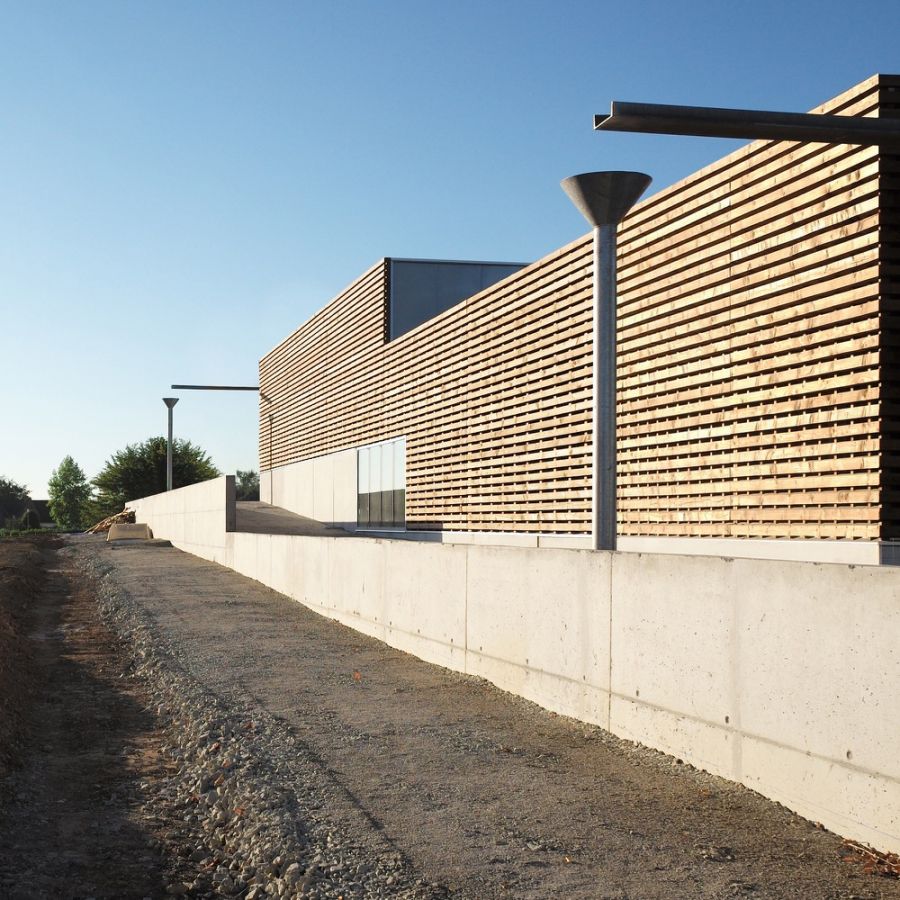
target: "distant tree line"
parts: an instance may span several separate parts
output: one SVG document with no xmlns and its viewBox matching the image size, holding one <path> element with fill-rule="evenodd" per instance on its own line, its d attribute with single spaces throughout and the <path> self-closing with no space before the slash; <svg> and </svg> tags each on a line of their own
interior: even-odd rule
<svg viewBox="0 0 900 900">
<path fill-rule="evenodd" d="M 112 455 L 95 478 L 89 481 L 83 470 L 70 455 L 65 456 L 48 481 L 50 517 L 59 528 L 68 531 L 80 530 L 122 510 L 127 501 L 163 492 L 166 488 L 166 462 L 167 442 L 165 437 L 153 437 L 139 443 L 131 444 Z M 206 452 L 189 441 L 177 439 L 173 441 L 173 488 L 179 488 L 221 476 Z M 40 521 L 26 487 L 0 476 L 0 527 L 9 528 L 40 527 Z M 259 499 L 259 477 L 257 472 L 238 470 L 236 479 L 237 499 L 242 500 Z"/>
<path fill-rule="evenodd" d="M 0 476 L 0 529 L 9 530 L 31 529 L 40 527 L 40 518 L 34 507 L 26 487 L 10 479 Z"/>
</svg>

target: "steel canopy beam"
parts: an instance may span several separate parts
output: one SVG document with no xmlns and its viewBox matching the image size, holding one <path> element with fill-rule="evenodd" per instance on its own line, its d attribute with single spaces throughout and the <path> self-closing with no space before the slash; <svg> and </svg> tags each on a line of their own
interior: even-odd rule
<svg viewBox="0 0 900 900">
<path fill-rule="evenodd" d="M 749 139 L 769 139 L 790 141 L 876 145 L 900 149 L 900 120 L 870 118 L 851 116 L 795 113 L 612 101 L 610 115 L 594 115 L 594 130 Z"/>
<path fill-rule="evenodd" d="M 200 385 L 172 384 L 170 389 L 195 390 L 212 390 L 235 391 L 257 391 L 260 389 L 256 386 L 232 386 L 210 385 Z"/>
</svg>

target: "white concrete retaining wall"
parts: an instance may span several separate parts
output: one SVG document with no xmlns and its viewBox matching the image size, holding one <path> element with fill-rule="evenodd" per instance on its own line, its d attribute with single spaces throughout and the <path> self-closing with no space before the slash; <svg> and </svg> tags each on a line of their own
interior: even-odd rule
<svg viewBox="0 0 900 900">
<path fill-rule="evenodd" d="M 353 448 L 260 472 L 260 500 L 327 524 L 355 527 L 357 519 L 357 450 Z"/>
<path fill-rule="evenodd" d="M 900 570 L 882 567 L 653 554 L 605 553 L 565 549 L 448 545 L 369 538 L 324 538 L 236 533 L 224 535 L 224 547 L 165 531 L 185 527 L 176 516 L 163 517 L 157 509 L 151 523 L 156 533 L 203 557 L 220 561 L 330 617 L 431 662 L 476 675 L 560 713 L 598 724 L 618 735 L 666 751 L 704 769 L 745 784 L 841 834 L 900 852 L 900 722 L 895 713 L 900 677 Z"/>
<path fill-rule="evenodd" d="M 223 476 L 218 478 L 144 498 L 127 501 L 126 506 L 136 511 L 136 521 L 150 525 L 155 537 L 170 539 L 174 545 L 188 552 L 227 565 L 226 535 L 233 530 L 235 522 L 235 476 Z"/>
</svg>

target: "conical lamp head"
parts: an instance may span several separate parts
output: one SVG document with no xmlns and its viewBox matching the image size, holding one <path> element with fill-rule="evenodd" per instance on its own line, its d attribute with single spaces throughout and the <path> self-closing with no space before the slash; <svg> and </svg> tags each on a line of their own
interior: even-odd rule
<svg viewBox="0 0 900 900">
<path fill-rule="evenodd" d="M 651 182 L 651 177 L 643 173 L 624 171 L 607 171 L 586 173 L 569 177 L 561 181 L 561 186 L 578 209 L 592 226 L 618 224 L 642 195 Z"/>
</svg>

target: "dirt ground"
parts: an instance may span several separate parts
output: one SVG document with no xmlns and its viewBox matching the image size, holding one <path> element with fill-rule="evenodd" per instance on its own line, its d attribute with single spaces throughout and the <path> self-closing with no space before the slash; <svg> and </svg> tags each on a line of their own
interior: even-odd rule
<svg viewBox="0 0 900 900">
<path fill-rule="evenodd" d="M 151 816 L 141 807 L 145 788 L 163 773 L 158 759 L 162 733 L 144 706 L 141 686 L 127 677 L 127 661 L 119 641 L 100 623 L 92 589 L 77 579 L 70 562 L 58 557 L 59 539 L 0 541 L 0 898 L 163 897 L 164 874 L 182 866 L 177 847 L 164 848 L 164 837 L 172 823 L 173 811 Z"/>
<path fill-rule="evenodd" d="M 183 667 L 219 697 L 275 715 L 338 793 L 328 813 L 365 839 L 366 830 L 389 842 L 422 877 L 445 886 L 450 896 L 481 898 L 662 898 L 705 897 L 900 898 L 900 880 L 867 874 L 836 837 L 753 793 L 509 696 L 484 683 L 425 664 L 331 622 L 248 579 L 170 548 L 151 547 L 115 552 L 98 540 L 76 542 L 77 553 L 111 567 L 110 578 L 147 611 L 159 636 Z M 98 619 L 95 586 L 53 542 L 0 542 L 0 897 L 160 897 L 186 862 L 177 840 L 177 810 L 148 807 L 154 781 L 172 773 L 160 749 L 167 738 L 139 680 L 130 677 L 126 648 Z"/>
</svg>

